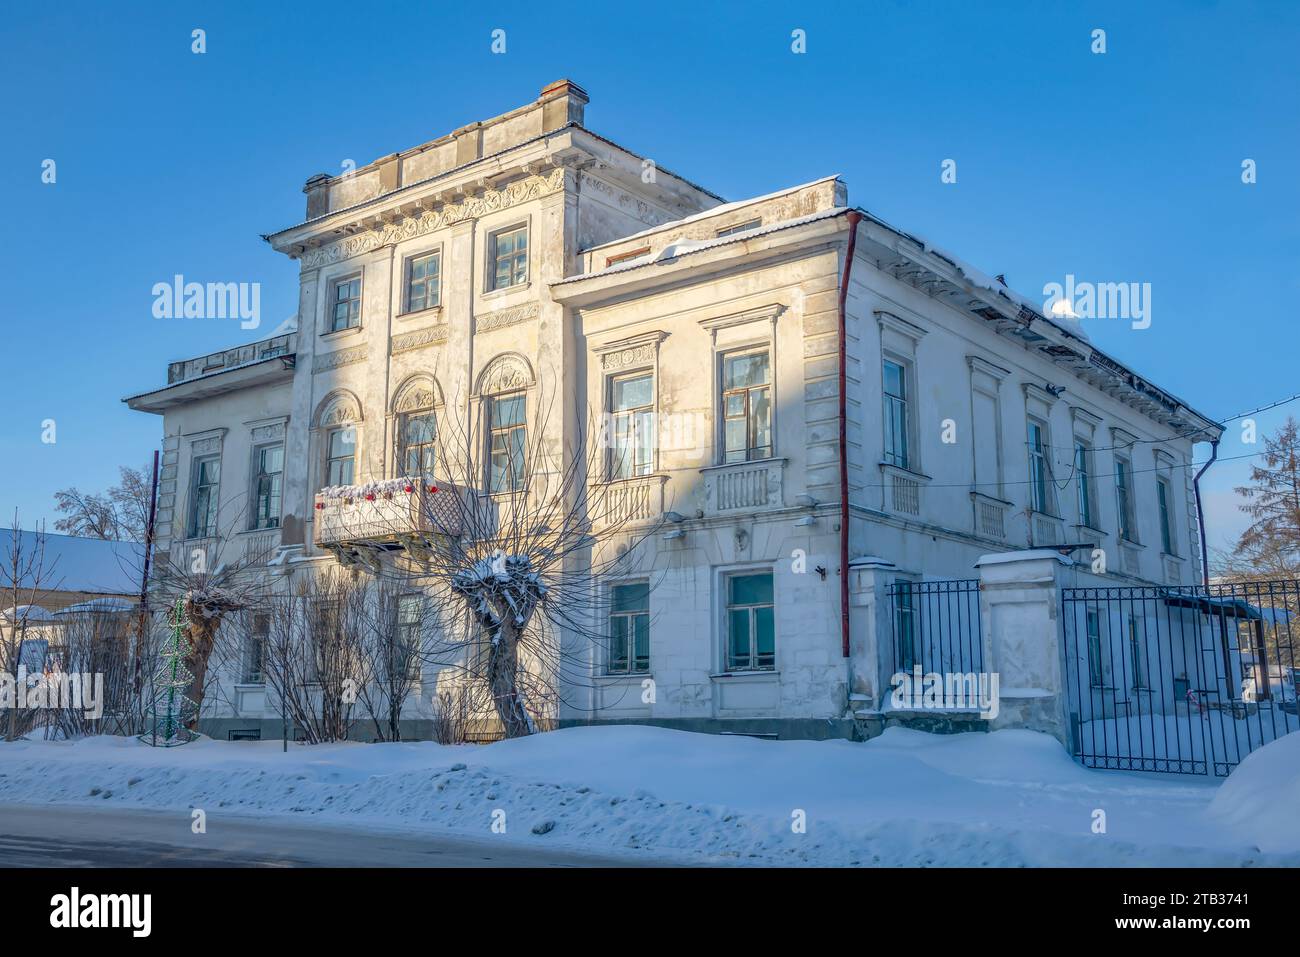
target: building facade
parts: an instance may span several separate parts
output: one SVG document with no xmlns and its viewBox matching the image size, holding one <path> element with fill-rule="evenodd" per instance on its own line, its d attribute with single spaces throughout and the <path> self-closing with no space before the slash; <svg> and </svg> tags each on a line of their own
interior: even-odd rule
<svg viewBox="0 0 1300 957">
<path fill-rule="evenodd" d="M 1191 466 L 1194 443 L 1216 439 L 1219 426 L 1093 347 L 1077 324 L 1047 317 L 996 279 L 853 206 L 836 176 L 733 204 L 585 128 L 586 93 L 560 80 L 533 103 L 340 176 L 307 180 L 307 220 L 265 239 L 301 265 L 297 328 L 274 338 L 170 365 L 166 387 L 126 399 L 131 408 L 163 415 L 164 457 L 158 516 L 159 549 L 222 547 L 258 557 L 268 574 L 291 575 L 336 561 L 319 532 L 318 491 L 418 473 L 439 421 L 483 419 L 483 432 L 511 442 L 512 430 L 542 428 L 560 449 L 593 417 L 609 425 L 611 450 L 599 480 L 618 507 L 619 529 L 598 547 L 616 550 L 652 526 L 633 554 L 611 610 L 610 630 L 636 639 L 590 649 L 583 679 L 564 697 L 560 722 L 621 721 L 791 736 L 847 735 L 881 710 L 895 656 L 869 635 L 862 571 L 892 583 L 971 579 L 981 555 L 1052 547 L 1116 583 L 1196 583 L 1202 576 Z M 230 675 L 232 703 L 208 722 L 214 733 L 278 725 L 278 713 L 259 684 Z M 417 734 L 439 676 L 426 673 L 408 710 Z M 488 494 L 510 480 L 485 447 L 482 482 Z"/>
</svg>

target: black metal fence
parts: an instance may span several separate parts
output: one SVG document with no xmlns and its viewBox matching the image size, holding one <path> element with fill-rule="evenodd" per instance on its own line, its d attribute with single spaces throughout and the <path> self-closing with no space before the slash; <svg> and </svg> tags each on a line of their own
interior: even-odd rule
<svg viewBox="0 0 1300 957">
<path fill-rule="evenodd" d="M 1300 663 L 1300 581 L 1235 583 L 1202 587 L 1147 586 L 1062 589 L 1062 615 L 1067 695 L 1075 754 L 1084 765 L 1097 768 L 1226 776 L 1248 753 L 1300 727 L 1297 711 L 1297 667 Z"/>
<path fill-rule="evenodd" d="M 984 658 L 980 612 L 978 579 L 897 582 L 888 588 L 893 626 L 892 672 L 913 672 L 918 665 L 923 674 L 982 674 Z"/>
</svg>

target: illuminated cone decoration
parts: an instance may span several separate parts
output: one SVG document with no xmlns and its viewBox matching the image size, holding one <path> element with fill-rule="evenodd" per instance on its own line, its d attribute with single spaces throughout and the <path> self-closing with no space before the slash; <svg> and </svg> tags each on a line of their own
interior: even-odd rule
<svg viewBox="0 0 1300 957">
<path fill-rule="evenodd" d="M 171 633 L 160 651 L 161 663 L 153 678 L 154 695 L 145 715 L 148 730 L 139 736 L 139 740 L 154 747 L 171 747 L 188 743 L 198 736 L 185 726 L 196 711 L 195 703 L 186 695 L 194 677 L 182 663 L 189 650 L 183 628 L 184 616 L 183 601 L 178 599 L 171 617 Z"/>
</svg>

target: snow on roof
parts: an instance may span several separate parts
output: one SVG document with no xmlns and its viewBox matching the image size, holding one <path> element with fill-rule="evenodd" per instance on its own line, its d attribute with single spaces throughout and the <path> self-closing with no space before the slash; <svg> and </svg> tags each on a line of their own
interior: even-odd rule
<svg viewBox="0 0 1300 957">
<path fill-rule="evenodd" d="M 33 604 L 25 604 L 0 610 L 0 622 L 25 621 L 30 624 L 49 622 L 56 620 L 54 615 L 42 606 Z"/>
<path fill-rule="evenodd" d="M 136 595 L 139 591 L 143 557 L 143 546 L 137 543 L 84 538 L 46 532 L 44 550 L 45 581 L 35 582 L 26 577 L 19 587 L 30 588 L 36 585 L 48 590 L 75 591 L 97 594 Z M 37 533 L 31 529 L 19 532 L 23 550 L 29 554 L 37 547 Z M 0 555 L 9 554 L 15 532 L 8 528 L 0 528 Z"/>
<path fill-rule="evenodd" d="M 69 606 L 56 612 L 57 616 L 92 613 L 107 614 L 130 611 L 135 607 L 133 603 L 120 598 L 110 598 L 106 597 L 91 600 Z"/>
</svg>

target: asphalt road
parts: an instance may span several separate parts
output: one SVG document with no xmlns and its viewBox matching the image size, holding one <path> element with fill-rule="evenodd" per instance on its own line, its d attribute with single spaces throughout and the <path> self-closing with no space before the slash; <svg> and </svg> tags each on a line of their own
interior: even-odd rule
<svg viewBox="0 0 1300 957">
<path fill-rule="evenodd" d="M 628 860 L 532 847 L 492 840 L 301 824 L 288 820 L 208 815 L 206 834 L 192 834 L 189 809 L 174 811 L 0 804 L 0 868 L 49 867 L 552 867 L 628 866 Z"/>
</svg>

